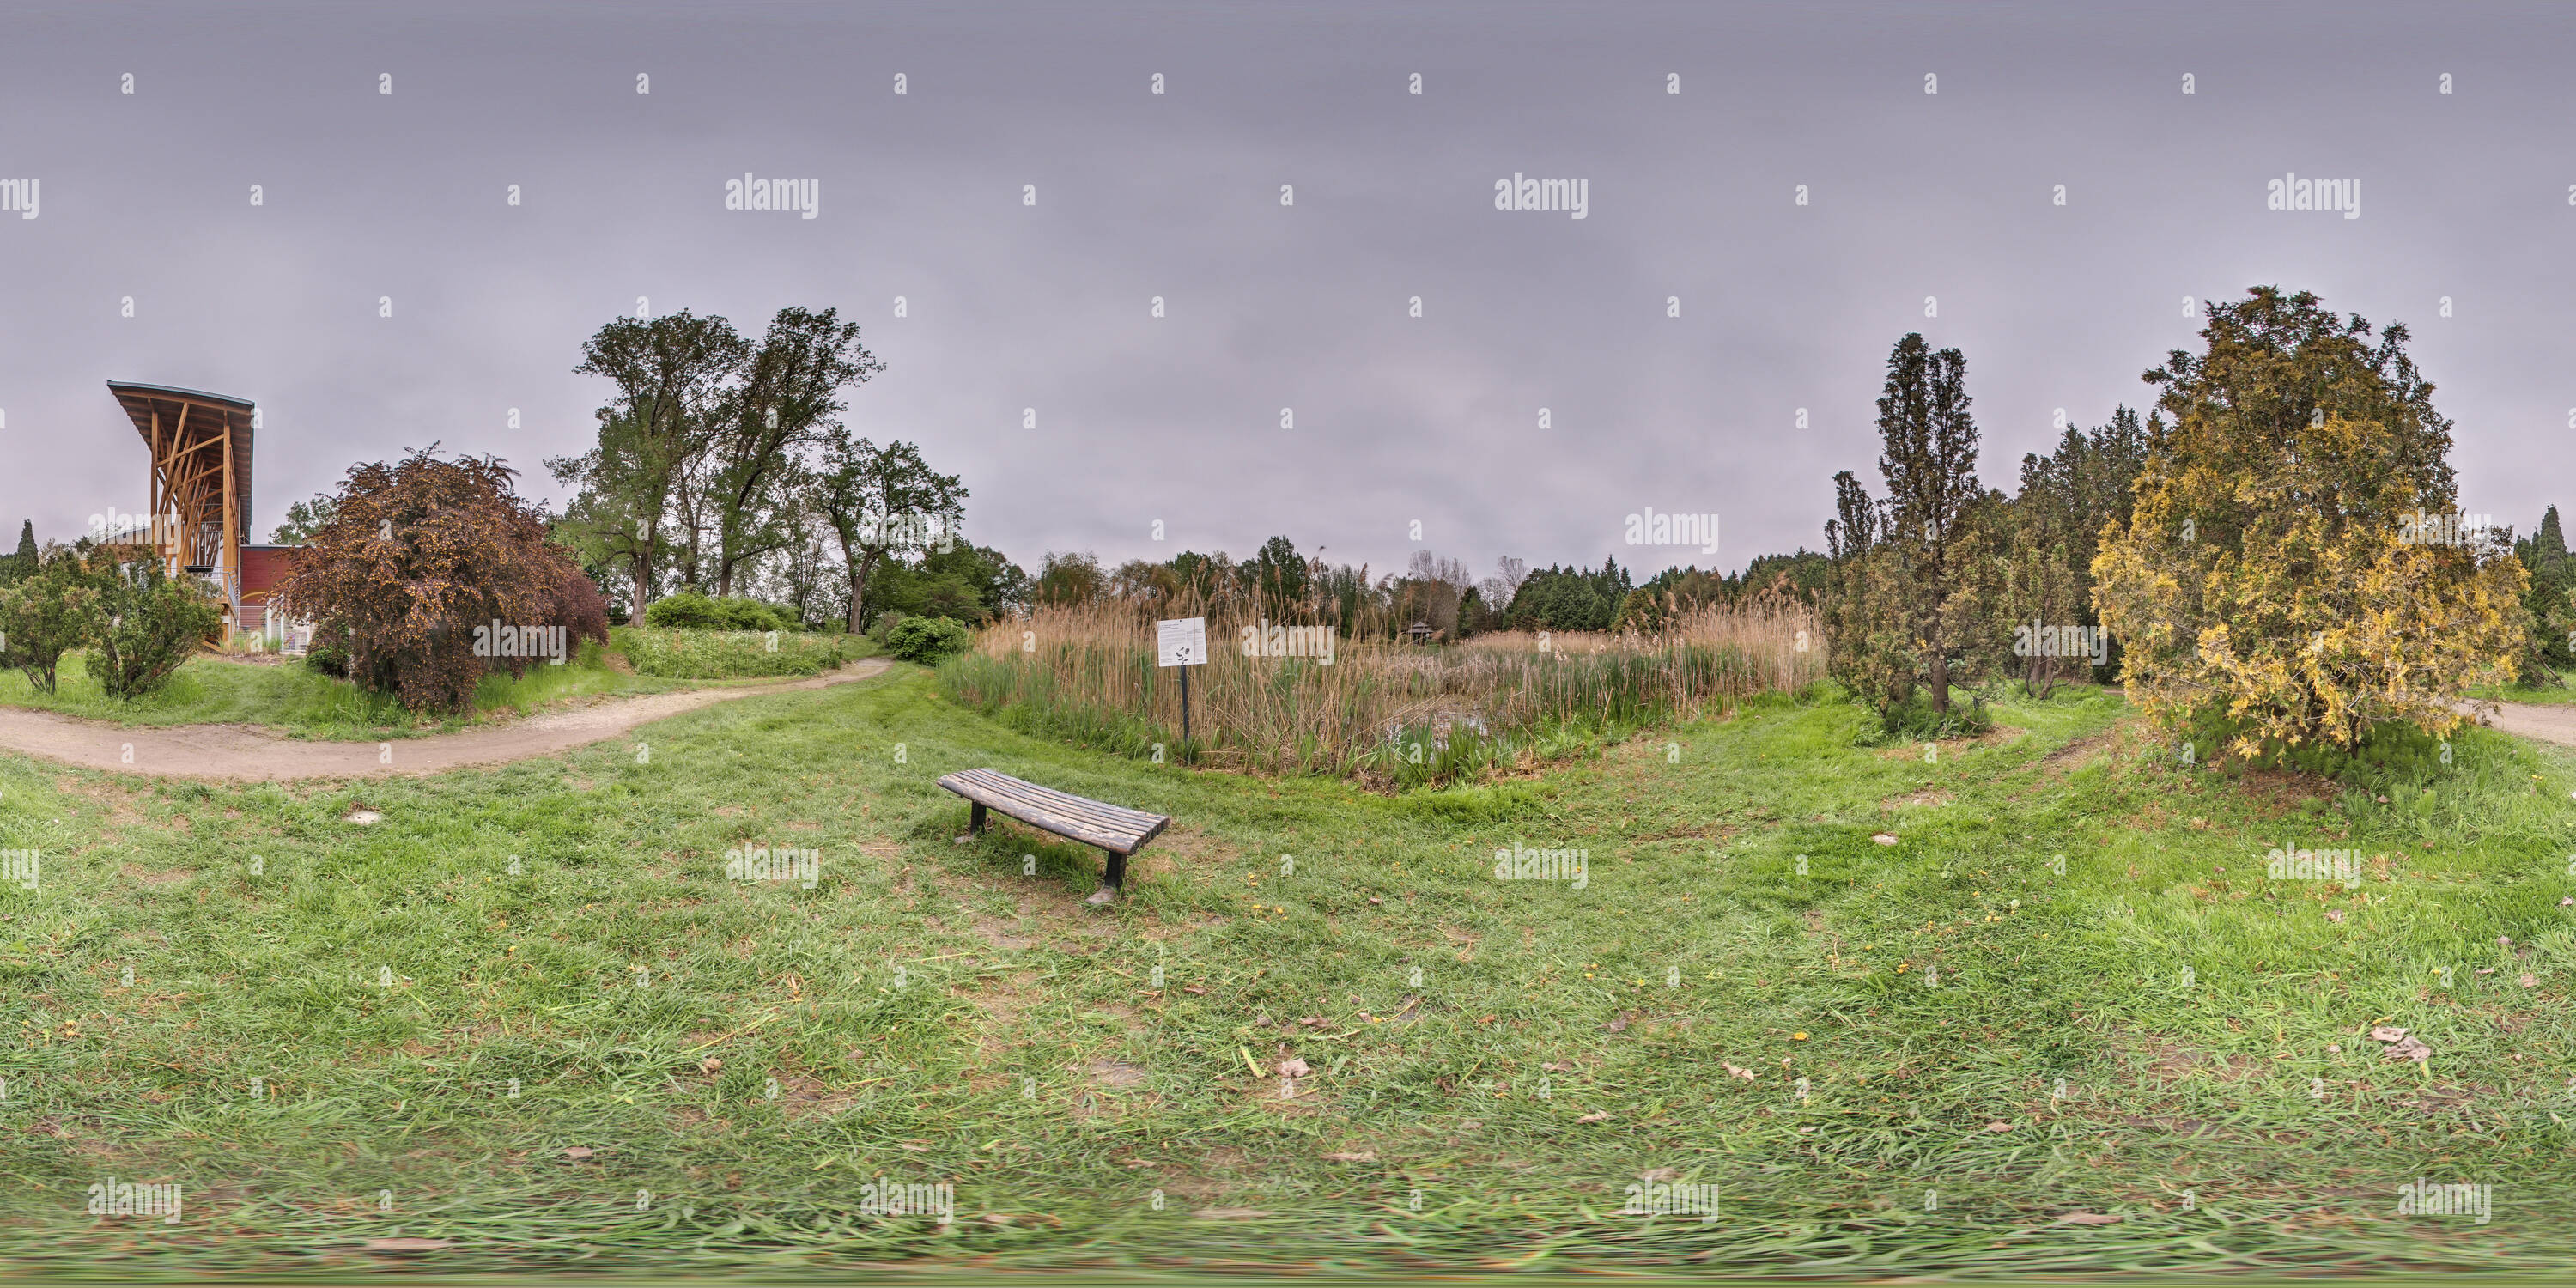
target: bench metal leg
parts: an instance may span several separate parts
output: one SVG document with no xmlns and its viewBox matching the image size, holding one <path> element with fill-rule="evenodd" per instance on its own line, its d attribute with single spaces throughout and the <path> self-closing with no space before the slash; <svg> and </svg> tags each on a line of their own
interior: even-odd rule
<svg viewBox="0 0 2576 1288">
<path fill-rule="evenodd" d="M 972 802 L 971 806 L 970 819 L 970 832 L 980 834 L 985 830 L 987 822 L 987 806 L 980 802 Z"/>
<path fill-rule="evenodd" d="M 1113 851 L 1104 851 L 1106 858 L 1106 870 L 1104 884 L 1085 901 L 1094 906 L 1104 906 L 1115 900 L 1123 886 L 1125 856 Z"/>
</svg>

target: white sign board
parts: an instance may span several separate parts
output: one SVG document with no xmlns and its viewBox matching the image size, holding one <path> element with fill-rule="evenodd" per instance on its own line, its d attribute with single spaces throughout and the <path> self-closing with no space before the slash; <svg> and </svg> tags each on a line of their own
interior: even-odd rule
<svg viewBox="0 0 2576 1288">
<path fill-rule="evenodd" d="M 1158 666 L 1165 667 L 1204 665 L 1208 660 L 1204 617 L 1184 618 L 1157 622 Z"/>
</svg>

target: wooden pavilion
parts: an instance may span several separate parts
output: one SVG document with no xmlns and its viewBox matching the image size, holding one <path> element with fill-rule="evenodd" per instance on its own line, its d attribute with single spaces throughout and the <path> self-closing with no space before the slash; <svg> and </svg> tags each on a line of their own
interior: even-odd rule
<svg viewBox="0 0 2576 1288">
<path fill-rule="evenodd" d="M 109 388 L 145 442 L 150 456 L 150 501 L 142 531 L 110 535 L 110 539 L 153 548 L 170 575 L 194 574 L 213 583 L 224 606 L 226 639 L 243 624 L 243 549 L 250 544 L 255 408 L 251 401 L 218 394 L 139 383 L 109 382 Z"/>
</svg>

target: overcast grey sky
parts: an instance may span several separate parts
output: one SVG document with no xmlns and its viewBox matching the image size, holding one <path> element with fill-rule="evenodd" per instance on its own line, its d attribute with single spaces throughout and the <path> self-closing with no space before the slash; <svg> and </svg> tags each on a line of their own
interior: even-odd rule
<svg viewBox="0 0 2576 1288">
<path fill-rule="evenodd" d="M 234 393 L 260 403 L 258 535 L 349 466 L 431 441 L 516 462 L 531 493 L 562 500 L 539 462 L 586 446 L 606 384 L 571 374 L 585 336 L 635 307 L 721 313 L 752 334 L 782 305 L 838 306 L 887 366 L 847 417 L 864 434 L 908 438 L 971 486 L 967 533 L 1033 567 L 1045 548 L 1164 558 L 1184 547 L 1247 554 L 1271 533 L 1386 572 L 1419 547 L 1469 560 L 1741 566 L 1752 554 L 1820 544 L 1837 468 L 1877 481 L 1873 406 L 1891 343 L 1910 329 L 1965 351 L 1990 485 L 2012 486 L 2021 454 L 2152 393 L 2137 377 L 2199 329 L 2181 304 L 2271 282 L 2415 331 L 2414 351 L 2457 429 L 2463 507 L 2527 529 L 2575 476 L 2576 5 L 1474 4 L 869 5 L 823 4 L 16 5 L 0 13 L 0 179 L 38 180 L 38 217 L 0 212 L 0 522 L 68 538 L 90 513 L 145 504 L 145 450 L 103 386 L 129 379 Z M 1624 547 L 1624 517 L 1644 508 L 1723 515 L 1721 553 Z M 724 180 L 745 175 L 819 181 L 818 217 L 724 209 Z M 2266 182 L 2288 174 L 2359 181 L 2360 217 L 2266 209 Z M 1586 215 L 1495 209 L 1494 183 L 1513 174 L 1585 181 Z"/>
</svg>

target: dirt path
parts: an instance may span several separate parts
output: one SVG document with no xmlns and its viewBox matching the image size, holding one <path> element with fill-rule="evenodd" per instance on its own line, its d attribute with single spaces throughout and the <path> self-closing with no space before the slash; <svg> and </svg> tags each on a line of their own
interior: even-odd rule
<svg viewBox="0 0 2576 1288">
<path fill-rule="evenodd" d="M 2576 706 L 2557 706 L 2481 701 L 2461 706 L 2483 724 L 2505 732 L 2576 747 Z"/>
<path fill-rule="evenodd" d="M 489 727 L 379 744 L 293 740 L 255 726 L 225 724 L 129 728 L 33 710 L 0 707 L 0 748 L 86 768 L 153 776 L 235 781 L 367 778 L 434 773 L 467 766 L 498 764 L 554 754 L 614 737 L 650 722 L 732 699 L 793 690 L 807 690 L 874 677 L 891 666 L 885 659 L 867 659 L 815 678 L 788 682 L 696 690 L 619 699 Z"/>
</svg>

